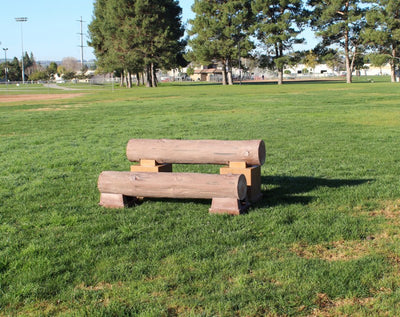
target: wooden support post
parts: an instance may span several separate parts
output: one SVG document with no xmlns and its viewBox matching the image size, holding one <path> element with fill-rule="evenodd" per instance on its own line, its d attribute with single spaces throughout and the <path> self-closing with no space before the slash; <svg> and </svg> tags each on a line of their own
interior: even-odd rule
<svg viewBox="0 0 400 317">
<path fill-rule="evenodd" d="M 135 198 L 135 197 L 126 196 L 121 194 L 103 193 L 102 194 L 101 192 L 99 205 L 104 207 L 113 208 L 119 208 L 130 207 L 134 205 L 140 201 Z"/>
<path fill-rule="evenodd" d="M 243 213 L 248 209 L 249 205 L 245 200 L 241 201 L 236 199 L 228 198 L 213 198 L 211 208 L 209 209 L 209 213 L 212 214 L 222 214 L 239 215 Z"/>
<path fill-rule="evenodd" d="M 150 160 L 140 159 L 139 164 L 140 165 L 131 165 L 131 172 L 172 172 L 172 164 L 167 164 L 169 163 L 163 164 L 159 164 L 154 160 Z"/>
<path fill-rule="evenodd" d="M 250 202 L 255 202 L 259 200 L 262 196 L 261 191 L 261 166 L 257 165 L 253 166 L 247 166 L 246 162 L 229 162 L 229 166 L 221 167 L 220 170 L 220 174 L 242 174 L 245 176 L 247 184 L 247 196 Z"/>
</svg>

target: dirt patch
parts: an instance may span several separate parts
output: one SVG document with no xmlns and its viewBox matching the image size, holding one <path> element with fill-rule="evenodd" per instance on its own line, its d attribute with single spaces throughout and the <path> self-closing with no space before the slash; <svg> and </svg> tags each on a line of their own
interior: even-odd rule
<svg viewBox="0 0 400 317">
<path fill-rule="evenodd" d="M 332 300 L 325 294 L 317 294 L 315 301 L 315 304 L 319 307 L 313 310 L 311 316 L 348 316 L 345 314 L 341 314 L 340 309 L 347 306 L 358 307 L 365 307 L 369 308 L 373 304 L 374 298 L 371 297 L 367 298 L 358 298 L 344 299 Z"/>
<path fill-rule="evenodd" d="M 371 250 L 379 251 L 383 254 L 388 254 L 387 245 L 394 243 L 400 239 L 399 224 L 400 226 L 400 200 L 388 201 L 383 203 L 382 208 L 371 211 L 362 211 L 363 207 L 356 207 L 355 210 L 357 213 L 371 217 L 384 217 L 385 221 L 382 225 L 381 229 L 376 234 L 368 236 L 364 239 L 360 240 L 349 240 L 351 241 L 342 240 L 313 245 L 309 245 L 303 242 L 296 243 L 291 247 L 291 251 L 303 258 L 310 259 L 317 258 L 329 261 L 345 261 L 354 260 L 365 256 L 371 253 Z M 395 262 L 400 264 L 400 258 L 399 256 Z M 389 256 L 393 261 L 393 256 Z"/>
<path fill-rule="evenodd" d="M 364 256 L 368 254 L 371 247 L 372 242 L 370 242 L 376 238 L 370 236 L 368 240 L 356 241 L 334 241 L 326 244 L 308 245 L 304 243 L 299 243 L 294 245 L 291 250 L 299 256 L 303 258 L 309 259 L 316 258 L 322 259 L 328 261 L 347 261 L 356 259 Z"/>
<path fill-rule="evenodd" d="M 94 286 L 86 285 L 83 283 L 80 284 L 75 287 L 75 289 L 90 291 L 94 291 L 109 290 L 113 289 L 114 287 L 121 288 L 123 284 L 121 283 L 123 282 L 119 282 L 116 284 L 112 284 L 104 282 L 100 282 Z"/>
<path fill-rule="evenodd" d="M 74 93 L 72 94 L 35 94 L 13 95 L 0 95 L 0 103 L 13 102 L 29 101 L 48 100 L 52 100 L 67 99 L 76 97 L 84 95 L 83 93 Z"/>
<path fill-rule="evenodd" d="M 22 110 L 18 110 L 16 111 L 33 112 L 50 111 L 62 111 L 72 109 L 82 108 L 81 107 L 80 105 L 61 105 L 63 106 L 54 107 L 50 107 L 38 108 Z"/>
<path fill-rule="evenodd" d="M 374 217 L 375 216 L 384 216 L 386 219 L 391 220 L 396 220 L 398 221 L 400 214 L 400 200 L 397 200 L 393 202 L 388 202 L 386 203 L 384 208 L 370 212 L 369 215 Z"/>
</svg>

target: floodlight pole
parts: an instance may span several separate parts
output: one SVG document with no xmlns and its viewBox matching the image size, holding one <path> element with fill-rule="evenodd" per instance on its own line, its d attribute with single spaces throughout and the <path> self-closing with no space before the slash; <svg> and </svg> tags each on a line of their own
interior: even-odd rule
<svg viewBox="0 0 400 317">
<path fill-rule="evenodd" d="M 5 79 L 6 85 L 8 85 L 7 76 L 8 71 L 7 62 L 7 52 L 8 48 L 3 48 L 5 56 Z"/>
<path fill-rule="evenodd" d="M 21 38 L 22 56 L 22 79 L 23 85 L 25 82 L 24 63 L 24 57 L 23 40 L 23 31 L 22 22 L 25 22 L 29 19 L 26 17 L 18 17 L 14 19 L 17 21 L 15 22 L 21 22 Z"/>
</svg>

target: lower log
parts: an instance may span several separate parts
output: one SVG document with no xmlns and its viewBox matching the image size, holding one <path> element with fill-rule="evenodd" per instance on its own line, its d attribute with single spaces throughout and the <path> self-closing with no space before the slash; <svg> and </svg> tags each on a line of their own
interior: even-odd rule
<svg viewBox="0 0 400 317">
<path fill-rule="evenodd" d="M 100 174 L 98 181 L 98 188 L 101 193 L 120 194 L 127 196 L 155 198 L 189 198 L 198 199 L 225 198 L 234 198 L 240 200 L 246 199 L 247 183 L 244 175 L 225 175 L 211 174 L 189 173 L 150 173 L 105 171 Z"/>
</svg>

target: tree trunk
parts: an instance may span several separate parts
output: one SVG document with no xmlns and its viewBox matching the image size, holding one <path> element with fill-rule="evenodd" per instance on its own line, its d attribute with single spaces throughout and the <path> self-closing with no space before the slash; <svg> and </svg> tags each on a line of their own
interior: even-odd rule
<svg viewBox="0 0 400 317">
<path fill-rule="evenodd" d="M 226 67 L 226 63 L 224 60 L 222 70 L 222 83 L 223 85 L 227 85 L 227 74 Z"/>
<path fill-rule="evenodd" d="M 144 86 L 145 84 L 145 76 L 144 72 L 141 72 L 140 75 L 141 81 L 141 85 Z"/>
<path fill-rule="evenodd" d="M 152 87 L 151 78 L 151 72 L 150 65 L 146 65 L 146 87 L 148 88 Z"/>
<path fill-rule="evenodd" d="M 227 77 L 228 81 L 228 85 L 233 85 L 232 69 L 231 65 L 231 61 L 229 59 L 227 63 L 228 68 Z"/>
<path fill-rule="evenodd" d="M 278 65 L 278 85 L 282 85 L 283 83 L 283 67 L 282 65 Z M 282 57 L 283 55 L 283 47 L 282 43 L 279 42 L 276 47 L 276 57 Z"/>
<path fill-rule="evenodd" d="M 124 86 L 125 78 L 125 71 L 121 71 L 120 83 L 120 87 L 123 87 Z"/>
<path fill-rule="evenodd" d="M 125 82 L 126 88 L 129 88 L 129 73 L 127 70 L 125 73 Z"/>
<path fill-rule="evenodd" d="M 140 85 L 140 75 L 137 71 L 136 73 L 136 86 L 139 87 Z"/>
<path fill-rule="evenodd" d="M 391 82 L 394 83 L 396 82 L 396 65 L 395 61 L 396 57 L 396 49 L 394 48 L 392 48 L 392 58 L 390 62 L 391 72 Z"/>
<path fill-rule="evenodd" d="M 283 69 L 278 69 L 278 85 L 282 85 L 283 83 Z"/>
<path fill-rule="evenodd" d="M 128 73 L 128 88 L 132 88 L 132 75 L 130 71 Z"/>
<path fill-rule="evenodd" d="M 352 83 L 352 72 L 350 63 L 349 48 L 349 34 L 347 30 L 345 33 L 345 54 L 346 72 L 346 83 L 348 83 L 348 84 Z"/>
<path fill-rule="evenodd" d="M 151 63 L 151 73 L 152 87 L 157 87 L 157 83 L 156 70 L 154 66 L 154 63 Z"/>
</svg>

